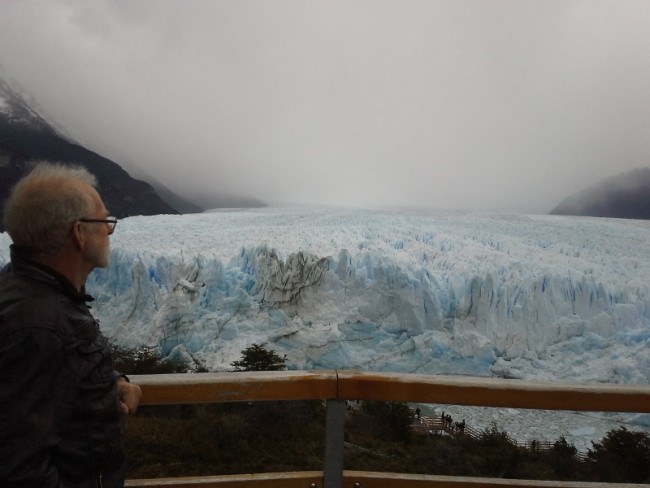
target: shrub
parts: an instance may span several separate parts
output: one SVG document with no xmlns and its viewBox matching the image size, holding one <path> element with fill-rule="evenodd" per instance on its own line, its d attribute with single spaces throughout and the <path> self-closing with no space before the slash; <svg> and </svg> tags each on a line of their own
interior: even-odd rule
<svg viewBox="0 0 650 488">
<path fill-rule="evenodd" d="M 365 429 L 370 435 L 390 441 L 407 442 L 411 440 L 411 430 L 410 425 L 412 420 L 412 416 L 407 403 L 397 402 L 363 401 L 355 420 L 361 429 Z"/>
<path fill-rule="evenodd" d="M 593 448 L 588 451 L 588 459 L 595 462 L 594 467 L 600 480 L 610 482 L 650 483 L 650 436 L 644 432 L 628 431 L 624 426 L 616 430 L 610 430 L 600 442 L 592 442 Z"/>
<path fill-rule="evenodd" d="M 143 345 L 132 348 L 111 344 L 114 368 L 121 373 L 129 375 L 136 374 L 164 374 L 194 372 L 198 372 L 198 369 L 194 369 L 185 362 L 176 360 L 170 360 L 162 357 L 156 347 Z"/>
<path fill-rule="evenodd" d="M 278 371 L 286 369 L 286 356 L 280 356 L 272 350 L 270 351 L 259 345 L 255 344 L 247 348 L 242 351 L 242 359 L 230 364 L 235 368 L 234 371 Z"/>
</svg>

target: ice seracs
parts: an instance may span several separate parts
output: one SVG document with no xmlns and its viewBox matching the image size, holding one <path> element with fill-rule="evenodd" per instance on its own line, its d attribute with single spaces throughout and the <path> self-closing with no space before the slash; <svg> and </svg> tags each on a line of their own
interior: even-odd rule
<svg viewBox="0 0 650 488">
<path fill-rule="evenodd" d="M 435 215 L 337 209 L 289 207 L 257 209 L 174 216 L 131 217 L 123 220 L 112 239 L 111 267 L 96 271 L 88 281 L 88 290 L 96 296 L 95 309 L 107 334 L 126 345 L 155 345 L 166 355 L 179 345 L 211 371 L 228 370 L 244 348 L 260 342 L 287 356 L 291 368 L 357 368 L 365 370 L 480 375 L 648 384 L 650 376 L 650 222 L 572 217 L 465 213 Z M 0 261 L 8 259 L 8 238 L 4 233 Z"/>
<path fill-rule="evenodd" d="M 175 216 L 132 217 L 124 220 L 114 237 L 111 268 L 93 274 L 87 288 L 97 297 L 96 308 L 106 332 L 124 343 L 158 345 L 166 355 L 179 344 L 210 370 L 228 370 L 243 348 L 261 342 L 287 356 L 291 368 L 356 368 L 382 371 L 490 375 L 518 378 L 542 378 L 648 384 L 650 360 L 647 350 L 650 338 L 650 222 L 571 217 L 487 214 L 434 215 L 297 207 L 258 209 Z"/>
<path fill-rule="evenodd" d="M 292 207 L 126 218 L 112 237 L 111 267 L 92 273 L 86 288 L 97 298 L 94 307 L 106 334 L 124 345 L 154 345 L 164 354 L 196 361 L 211 371 L 228 371 L 243 349 L 256 342 L 287 356 L 290 369 L 340 369 L 495 376 L 510 378 L 649 384 L 650 369 L 650 222 L 576 217 L 463 213 L 435 215 L 337 209 Z M 0 233 L 0 262 L 8 260 L 9 237 Z"/>
</svg>

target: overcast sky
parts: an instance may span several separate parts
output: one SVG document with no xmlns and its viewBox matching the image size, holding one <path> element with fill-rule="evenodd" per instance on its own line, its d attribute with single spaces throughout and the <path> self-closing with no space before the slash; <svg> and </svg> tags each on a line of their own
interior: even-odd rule
<svg viewBox="0 0 650 488">
<path fill-rule="evenodd" d="M 77 141 L 124 166 L 137 166 L 185 197 L 197 191 L 241 194 L 272 202 L 308 202 L 352 206 L 413 206 L 439 208 L 477 208 L 548 212 L 563 198 L 602 179 L 650 163 L 650 0 L 317 0 L 95 0 L 0 0 L 0 75 L 18 84 L 35 99 L 46 118 L 59 124 Z"/>
</svg>

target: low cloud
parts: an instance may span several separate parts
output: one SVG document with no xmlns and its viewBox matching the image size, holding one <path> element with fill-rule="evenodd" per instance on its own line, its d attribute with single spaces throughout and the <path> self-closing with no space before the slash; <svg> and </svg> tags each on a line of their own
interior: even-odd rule
<svg viewBox="0 0 650 488">
<path fill-rule="evenodd" d="M 364 1 L 249 0 L 98 2 L 30 0 L 4 3 L 0 24 L 1 75 L 20 84 L 38 103 L 45 115 L 65 128 L 77 141 L 125 166 L 150 174 L 180 194 L 235 193 L 272 202 L 309 202 L 342 205 L 454 208 L 498 208 L 546 213 L 565 196 L 609 176 L 649 164 L 650 144 L 645 128 L 650 117 L 650 56 L 650 3 L 645 1 L 543 2 L 530 0 Z"/>
</svg>

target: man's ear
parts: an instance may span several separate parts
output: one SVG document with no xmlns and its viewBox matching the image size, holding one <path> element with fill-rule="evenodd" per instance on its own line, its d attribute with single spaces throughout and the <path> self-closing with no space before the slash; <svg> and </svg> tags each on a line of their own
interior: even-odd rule
<svg viewBox="0 0 650 488">
<path fill-rule="evenodd" d="M 78 221 L 74 223 L 71 232 L 73 244 L 77 250 L 84 251 L 86 242 L 86 237 L 87 237 L 81 222 Z"/>
</svg>

